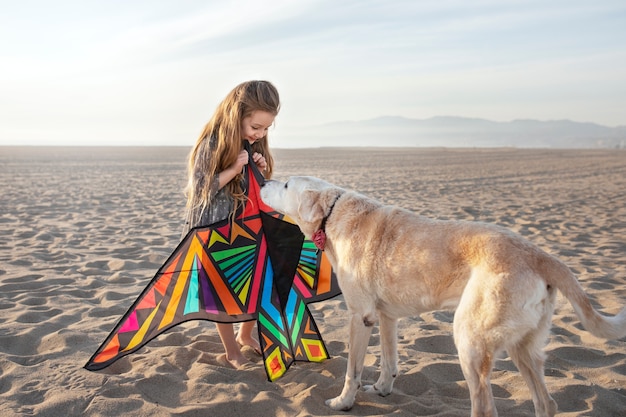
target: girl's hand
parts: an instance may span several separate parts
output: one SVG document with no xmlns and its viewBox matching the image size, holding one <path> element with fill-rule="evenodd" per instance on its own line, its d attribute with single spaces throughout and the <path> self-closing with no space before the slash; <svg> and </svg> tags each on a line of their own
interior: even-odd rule
<svg viewBox="0 0 626 417">
<path fill-rule="evenodd" d="M 244 166 L 248 164 L 249 159 L 248 154 L 246 150 L 242 150 L 239 154 L 236 161 L 229 167 L 223 171 L 218 174 L 219 178 L 218 177 L 219 185 L 219 189 L 221 189 L 228 183 L 242 173 Z"/>
<path fill-rule="evenodd" d="M 267 164 L 265 159 L 264 156 L 257 152 L 255 152 L 252 157 L 252 158 L 254 162 L 261 172 L 265 171 L 266 167 L 267 169 Z"/>
<path fill-rule="evenodd" d="M 248 153 L 246 150 L 242 150 L 239 154 L 235 163 L 234 164 L 234 170 L 236 174 L 242 172 L 244 166 L 248 164 L 249 158 Z"/>
</svg>

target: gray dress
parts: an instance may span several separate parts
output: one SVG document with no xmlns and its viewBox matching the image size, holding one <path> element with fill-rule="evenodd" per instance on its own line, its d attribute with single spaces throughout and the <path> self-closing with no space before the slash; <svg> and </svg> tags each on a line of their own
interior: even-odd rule
<svg viewBox="0 0 626 417">
<path fill-rule="evenodd" d="M 207 226 L 227 218 L 233 209 L 234 205 L 234 198 L 226 191 L 226 187 L 219 189 L 219 175 L 217 174 L 211 179 L 210 190 L 210 203 L 203 209 L 200 207 L 188 207 L 185 216 L 185 222 L 182 235 L 184 237 L 192 227 Z M 194 179 L 194 183 L 197 188 L 201 187 L 204 180 L 204 172 L 202 172 L 203 164 L 195 164 Z M 213 136 L 208 143 L 212 151 L 215 149 L 216 140 Z"/>
</svg>

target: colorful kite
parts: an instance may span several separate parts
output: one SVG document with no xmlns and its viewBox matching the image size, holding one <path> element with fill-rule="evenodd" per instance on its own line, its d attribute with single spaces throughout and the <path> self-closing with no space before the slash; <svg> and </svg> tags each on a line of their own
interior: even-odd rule
<svg viewBox="0 0 626 417">
<path fill-rule="evenodd" d="M 340 293 L 336 278 L 324 253 L 318 250 L 311 241 L 306 240 L 295 224 L 263 203 L 259 195 L 260 186 L 264 180 L 251 160 L 246 179 L 247 201 L 237 213 L 233 221 L 226 220 L 207 227 L 194 228 L 186 236 L 84 367 L 93 371 L 107 367 L 118 359 L 137 350 L 158 335 L 183 322 L 197 319 L 228 323 L 256 320 L 265 368 L 269 380 L 273 381 L 283 375 L 294 361 L 308 361 L 319 362 L 330 357 L 307 304 L 331 298 Z"/>
</svg>

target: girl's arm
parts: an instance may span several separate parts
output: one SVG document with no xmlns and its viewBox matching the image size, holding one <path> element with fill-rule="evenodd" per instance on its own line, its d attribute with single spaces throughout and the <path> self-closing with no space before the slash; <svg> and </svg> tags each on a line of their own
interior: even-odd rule
<svg viewBox="0 0 626 417">
<path fill-rule="evenodd" d="M 243 168 L 248 162 L 248 153 L 244 150 L 242 150 L 239 155 L 235 163 L 228 168 L 218 174 L 219 189 L 221 189 L 233 179 L 240 173 L 242 172 Z"/>
</svg>

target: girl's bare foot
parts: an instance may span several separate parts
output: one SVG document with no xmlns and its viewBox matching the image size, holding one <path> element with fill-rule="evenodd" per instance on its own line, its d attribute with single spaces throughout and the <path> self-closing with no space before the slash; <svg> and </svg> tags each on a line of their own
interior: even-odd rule
<svg viewBox="0 0 626 417">
<path fill-rule="evenodd" d="M 237 342 L 240 340 L 248 340 L 241 337 L 241 329 L 236 338 L 234 332 L 233 325 L 228 323 L 217 323 L 216 325 L 221 340 L 224 346 L 225 351 L 225 355 L 219 357 L 231 366 L 238 369 L 247 363 L 250 361 L 242 354 L 240 347 L 241 342 Z M 247 324 L 247 333 L 250 334 L 250 324 Z M 252 321 L 252 326 L 255 324 Z M 241 328 L 243 328 L 243 324 Z"/>
<path fill-rule="evenodd" d="M 243 354 L 239 353 L 239 355 L 234 356 L 236 357 L 231 358 L 227 356 L 226 358 L 229 363 L 236 369 L 238 369 L 242 367 L 246 364 L 250 363 L 250 362 Z"/>
<path fill-rule="evenodd" d="M 219 355 L 217 361 L 223 365 L 232 367 L 235 369 L 240 369 L 245 365 L 251 363 L 245 356 L 240 353 L 239 355 L 235 355 L 231 357 L 226 354 Z"/>
<path fill-rule="evenodd" d="M 257 354 L 261 355 L 261 348 L 259 343 L 257 340 L 250 336 L 246 336 L 239 334 L 237 337 L 237 341 L 240 346 L 248 346 L 252 348 Z"/>
</svg>

